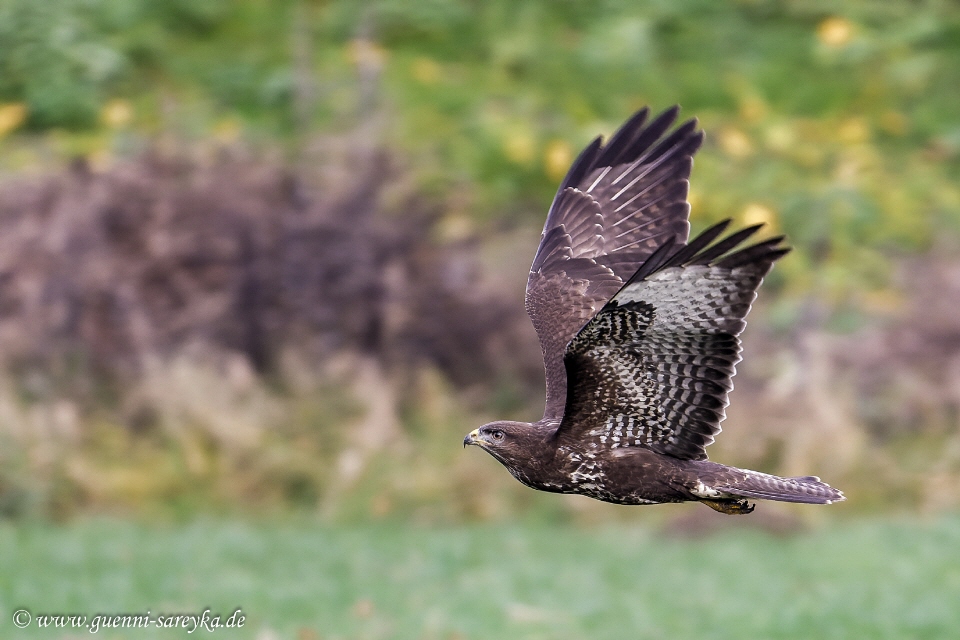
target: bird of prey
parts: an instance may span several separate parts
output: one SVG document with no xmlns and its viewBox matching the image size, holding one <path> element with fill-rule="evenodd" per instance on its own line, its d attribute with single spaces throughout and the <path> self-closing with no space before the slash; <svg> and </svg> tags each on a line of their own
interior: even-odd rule
<svg viewBox="0 0 960 640">
<path fill-rule="evenodd" d="M 743 245 L 762 225 L 750 226 L 720 239 L 731 220 L 710 227 L 688 243 L 690 206 L 686 201 L 693 157 L 704 137 L 693 119 L 669 132 L 680 110 L 674 106 L 650 121 L 648 107 L 637 112 L 605 144 L 599 136 L 577 157 L 552 202 L 527 281 L 525 306 L 539 337 L 546 374 L 546 400 L 543 418 L 533 423 L 494 421 L 470 432 L 462 442 L 485 449 L 527 487 L 550 492 L 582 494 L 606 502 L 631 505 L 699 501 L 724 514 L 747 514 L 754 509 L 751 498 L 823 505 L 845 499 L 842 493 L 814 477 L 780 477 L 708 461 L 705 450 L 719 432 L 740 353 L 739 337 L 759 285 L 776 260 L 788 253 L 781 236 Z"/>
</svg>

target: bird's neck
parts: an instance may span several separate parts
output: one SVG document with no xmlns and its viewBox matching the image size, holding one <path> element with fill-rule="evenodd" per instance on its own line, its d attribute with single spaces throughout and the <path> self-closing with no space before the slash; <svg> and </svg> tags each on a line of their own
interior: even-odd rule
<svg viewBox="0 0 960 640">
<path fill-rule="evenodd" d="M 559 424 L 559 420 L 541 420 L 529 424 L 527 439 L 524 449 L 529 455 L 522 460 L 510 460 L 500 459 L 501 463 L 522 483 L 533 488 L 546 491 L 557 491 L 556 486 L 561 482 L 556 457 L 557 450 L 555 436 Z"/>
</svg>

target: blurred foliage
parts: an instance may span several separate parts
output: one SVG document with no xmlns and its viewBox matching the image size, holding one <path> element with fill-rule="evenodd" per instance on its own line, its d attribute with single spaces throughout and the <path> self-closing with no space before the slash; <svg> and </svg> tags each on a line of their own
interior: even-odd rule
<svg viewBox="0 0 960 640">
<path fill-rule="evenodd" d="M 236 231 L 235 213 L 280 230 L 298 216 L 313 173 L 358 195 L 342 202 L 321 188 L 316 201 L 346 214 L 371 211 L 392 223 L 401 216 L 416 249 L 403 254 L 410 282 L 437 291 L 427 274 L 442 274 L 454 295 L 474 296 L 470 242 L 503 243 L 497 262 L 513 265 L 519 252 L 505 237 L 535 237 L 557 184 L 578 151 L 597 134 L 609 135 L 634 109 L 682 104 L 684 117 L 700 117 L 708 141 L 697 157 L 690 196 L 695 227 L 729 216 L 742 224 L 764 222 L 798 248 L 769 277 L 767 323 L 797 330 L 788 346 L 768 335 L 741 374 L 730 423 L 748 425 L 721 438 L 717 457 L 775 472 L 829 474 L 861 508 L 899 504 L 930 511 L 959 504 L 956 370 L 948 346 L 956 336 L 952 271 L 904 271 L 925 287 L 895 285 L 897 257 L 957 246 L 960 225 L 960 6 L 948 0 L 827 2 L 823 0 L 655 0 L 650 2 L 557 0 L 368 0 L 0 0 L 0 168 L 15 175 L 5 221 L 20 220 L 0 256 L 21 273 L 38 260 L 37 278 L 22 278 L 19 294 L 57 301 L 30 283 L 95 281 L 98 288 L 49 289 L 76 305 L 92 292 L 107 301 L 142 288 L 116 286 L 117 272 L 132 280 L 136 270 L 97 265 L 110 251 L 69 254 L 49 239 L 92 236 L 100 243 L 145 236 L 129 253 L 135 265 L 170 245 L 139 216 L 177 209 L 193 192 L 217 186 L 168 226 L 211 249 L 189 226 L 216 223 Z M 70 514 L 81 508 L 194 510 L 198 504 L 288 504 L 356 519 L 410 515 L 428 522 L 497 518 L 523 510 L 547 518 L 610 513 L 608 507 L 534 495 L 485 458 L 456 451 L 460 436 L 478 421 L 479 406 L 495 407 L 508 417 L 531 418 L 540 399 L 538 352 L 518 303 L 515 318 L 480 296 L 468 316 L 489 325 L 483 334 L 442 308 L 399 315 L 433 319 L 436 341 L 405 332 L 400 357 L 380 348 L 383 377 L 365 381 L 341 373 L 291 392 L 292 374 L 256 365 L 249 387 L 222 394 L 225 372 L 206 362 L 175 365 L 185 342 L 144 350 L 122 382 L 160 393 L 139 404 L 118 392 L 105 393 L 80 365 L 63 369 L 92 390 L 87 397 L 45 380 L 54 367 L 0 384 L 0 473 L 0 514 Z M 42 329 L 63 319 L 40 305 L 6 305 L 9 344 L 55 350 Z M 403 430 L 372 432 L 370 450 L 353 441 L 357 404 L 390 395 Z M 903 330 L 875 334 L 873 343 L 835 341 L 819 333 L 825 316 L 838 328 L 860 328 L 864 317 L 903 312 Z M 200 140 L 196 161 L 175 172 L 195 182 L 161 184 L 166 174 L 129 158 L 167 153 L 182 140 Z M 463 355 L 464 333 L 510 354 L 492 389 L 470 387 L 487 370 Z M 333 240 L 341 251 L 306 251 L 355 277 L 359 255 L 383 257 L 381 244 Z M 278 145 L 302 163 L 273 187 L 281 204 L 258 205 L 257 175 L 287 172 Z M 361 327 L 313 286 L 341 282 L 320 269 L 308 292 L 337 321 Z M 24 174 L 80 157 L 66 177 L 51 169 L 33 201 Z M 377 288 L 414 298 L 392 270 L 376 268 Z M 222 164 L 238 148 L 264 160 L 245 169 Z M 213 289 L 177 279 L 204 311 Z M 495 300 L 512 302 L 504 274 L 490 268 Z M 217 287 L 236 295 L 232 272 L 213 265 Z M 248 419 L 257 437 L 238 447 L 238 416 Z M 105 327 L 95 319 L 73 326 L 84 349 L 92 340 L 82 332 Z M 98 333 L 100 345 L 132 355 L 122 341 Z M 343 299 L 363 304 L 351 279 L 343 277 Z M 158 351 L 166 358 L 153 380 L 142 375 Z M 211 319 L 198 316 L 193 334 L 209 339 Z M 164 331 L 180 326 L 152 312 L 142 314 Z M 297 336 L 275 323 L 276 340 L 300 344 Z M 231 342 L 222 355 L 228 365 L 245 354 Z M 356 469 L 349 487 L 333 481 L 344 469 Z M 940 453 L 932 471 L 919 463 Z M 372 149 L 383 165 L 361 160 Z M 24 309 L 41 319 L 22 323 Z"/>
<path fill-rule="evenodd" d="M 692 199 L 698 225 L 724 217 L 768 222 L 801 250 L 773 276 L 798 296 L 817 291 L 830 301 L 886 311 L 891 300 L 869 294 L 887 285 L 886 255 L 928 248 L 944 231 L 960 231 L 960 102 L 960 9 L 949 1 L 895 2 L 859 0 L 838 5 L 817 0 L 716 2 L 693 0 L 647 2 L 550 0 L 470 2 L 463 0 L 296 1 L 224 0 L 153 2 L 146 0 L 1 0 L 0 23 L 0 137 L 19 126 L 34 132 L 51 132 L 63 152 L 106 153 L 115 142 L 109 133 L 128 126 L 144 133 L 167 129 L 231 139 L 245 131 L 294 141 L 313 128 L 344 128 L 377 103 L 389 116 L 385 142 L 410 154 L 424 184 L 452 196 L 479 224 L 520 220 L 535 226 L 571 158 L 596 133 L 608 134 L 632 111 L 647 103 L 658 109 L 679 101 L 686 115 L 700 117 L 709 137 L 694 173 Z M 76 132 L 65 141 L 61 128 Z"/>
</svg>

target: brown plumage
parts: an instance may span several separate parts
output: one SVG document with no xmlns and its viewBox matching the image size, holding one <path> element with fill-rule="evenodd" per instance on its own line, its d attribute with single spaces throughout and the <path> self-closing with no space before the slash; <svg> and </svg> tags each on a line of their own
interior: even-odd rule
<svg viewBox="0 0 960 640">
<path fill-rule="evenodd" d="M 711 227 L 688 243 L 689 206 L 686 200 L 693 156 L 704 139 L 693 119 L 667 134 L 680 110 L 674 106 L 648 123 L 649 111 L 646 107 L 627 121 L 604 145 L 599 137 L 575 160 L 550 209 L 527 282 L 526 308 L 540 339 L 546 375 L 546 399 L 544 417 L 535 423 L 496 421 L 472 431 L 463 442 L 485 449 L 525 485 L 545 491 L 581 494 L 613 503 L 634 504 L 699 501 L 722 513 L 737 514 L 753 511 L 747 498 L 825 504 L 845 499 L 842 493 L 812 477 L 784 478 L 709 462 L 705 450 L 719 432 L 740 353 L 739 336 L 759 285 L 776 260 L 787 253 L 780 236 L 742 247 L 761 225 L 745 228 L 718 241 L 730 220 Z"/>
</svg>

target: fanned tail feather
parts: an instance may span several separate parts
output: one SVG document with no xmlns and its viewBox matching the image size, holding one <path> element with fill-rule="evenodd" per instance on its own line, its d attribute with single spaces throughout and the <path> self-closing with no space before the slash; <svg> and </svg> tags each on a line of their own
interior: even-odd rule
<svg viewBox="0 0 960 640">
<path fill-rule="evenodd" d="M 726 496 L 811 504 L 829 504 L 845 500 L 842 492 L 821 481 L 815 476 L 792 477 L 784 478 L 752 471 L 745 471 L 746 477 L 739 481 L 724 485 L 714 485 L 712 488 Z"/>
</svg>

